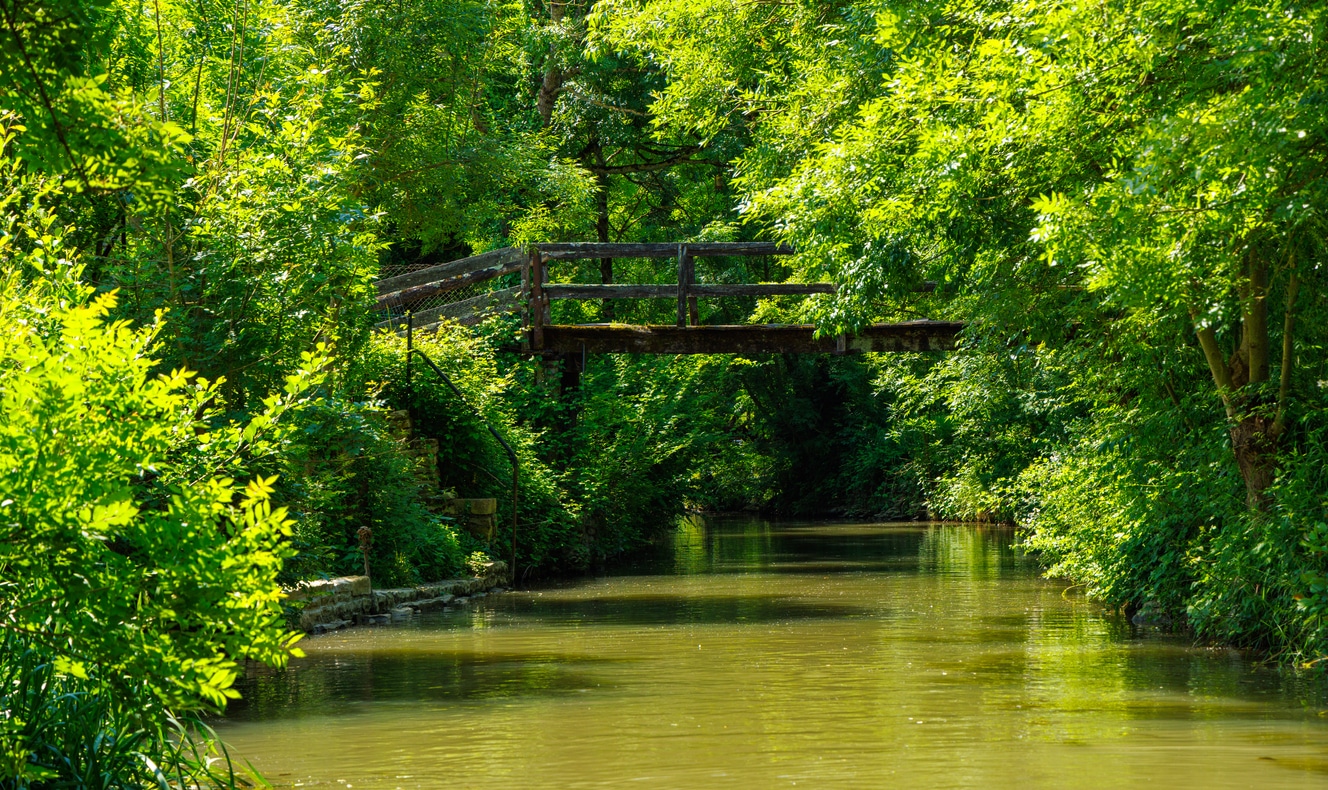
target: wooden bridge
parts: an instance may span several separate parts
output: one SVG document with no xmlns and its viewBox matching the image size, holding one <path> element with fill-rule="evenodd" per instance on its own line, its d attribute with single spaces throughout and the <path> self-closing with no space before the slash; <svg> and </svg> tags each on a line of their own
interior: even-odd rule
<svg viewBox="0 0 1328 790">
<path fill-rule="evenodd" d="M 951 350 L 964 324 L 925 320 L 864 326 L 857 334 L 817 338 L 813 325 L 700 325 L 698 299 L 739 296 L 762 297 L 835 293 L 835 286 L 827 283 L 697 283 L 695 260 L 702 257 L 788 255 L 791 249 L 767 242 L 662 244 L 570 243 L 540 244 L 525 251 L 509 247 L 379 280 L 377 306 L 383 317 L 376 327 L 388 330 L 404 328 L 408 312 L 416 330 L 435 329 L 446 320 L 471 325 L 499 313 L 521 313 L 524 328 L 519 351 L 544 356 L 597 353 L 700 354 L 742 353 L 843 353 Z M 559 300 L 620 300 L 625 299 L 676 299 L 676 323 L 672 325 L 582 324 L 553 324 L 551 302 Z M 551 281 L 550 269 L 555 262 L 616 258 L 677 259 L 677 283 L 655 284 L 592 284 Z M 519 276 L 519 283 L 504 285 Z"/>
</svg>

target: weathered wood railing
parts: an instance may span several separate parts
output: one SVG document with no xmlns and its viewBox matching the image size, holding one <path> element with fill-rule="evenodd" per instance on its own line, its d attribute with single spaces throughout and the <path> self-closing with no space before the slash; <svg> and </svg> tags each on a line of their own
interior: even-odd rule
<svg viewBox="0 0 1328 790">
<path fill-rule="evenodd" d="M 699 326 L 697 298 L 831 294 L 836 286 L 828 283 L 709 284 L 696 282 L 695 261 L 697 257 L 787 255 L 793 251 L 786 246 L 766 242 L 642 244 L 592 243 L 537 244 L 528 251 L 506 248 L 379 281 L 377 306 L 390 314 L 378 327 L 402 327 L 405 310 L 413 310 L 413 325 L 426 331 L 445 320 L 471 325 L 496 312 L 522 311 L 527 332 L 523 345 L 531 352 L 676 353 L 756 353 L 767 351 L 847 353 L 865 351 L 941 350 L 952 348 L 962 325 L 950 322 L 919 321 L 867 327 L 852 337 L 818 337 L 811 326 Z M 551 323 L 552 300 L 677 299 L 676 327 L 556 326 Z M 549 282 L 550 261 L 611 258 L 677 258 L 677 283 L 660 284 L 589 284 Z M 422 304 L 486 281 L 520 272 L 521 284 L 422 309 Z"/>
<path fill-rule="evenodd" d="M 378 281 L 377 309 L 389 312 L 388 320 L 379 322 L 378 327 L 394 327 L 401 324 L 402 314 L 428 298 L 445 295 L 499 277 L 524 271 L 527 264 L 527 253 L 513 248 L 505 248 Z M 417 326 L 427 327 L 448 319 L 464 323 L 473 323 L 494 312 L 519 310 L 523 306 L 524 294 L 522 286 L 480 294 L 445 305 L 416 311 L 413 317 Z"/>
<path fill-rule="evenodd" d="M 495 312 L 520 310 L 528 300 L 543 307 L 532 313 L 532 329 L 548 324 L 548 301 L 557 300 L 677 298 L 679 326 L 698 323 L 696 299 L 703 297 L 796 295 L 834 293 L 834 285 L 825 283 L 700 284 L 695 282 L 695 258 L 713 256 L 785 255 L 793 252 L 789 247 L 763 242 L 667 244 L 567 243 L 536 245 L 528 253 L 512 248 L 501 249 L 378 281 L 378 309 L 408 308 L 426 299 L 447 294 L 484 281 L 519 272 L 523 274 L 522 286 L 495 291 L 415 313 L 415 323 L 424 328 L 445 318 L 463 322 Z M 565 284 L 548 282 L 550 260 L 613 258 L 678 258 L 678 281 L 673 284 Z M 390 318 L 379 326 L 392 326 L 398 322 Z"/>
<path fill-rule="evenodd" d="M 779 255 L 792 254 L 792 249 L 786 246 L 762 242 L 657 244 L 653 243 L 631 244 L 597 243 L 543 244 L 531 250 L 528 263 L 530 290 L 529 321 L 531 346 L 537 350 L 545 347 L 545 327 L 551 324 L 550 301 L 558 299 L 610 299 L 677 298 L 677 327 L 699 324 L 697 298 L 704 296 L 758 296 L 779 294 L 792 295 L 833 292 L 834 285 L 785 283 L 706 285 L 695 283 L 695 261 L 696 257 Z M 621 258 L 677 258 L 677 281 L 673 284 L 558 284 L 549 282 L 549 262 L 555 260 Z"/>
</svg>

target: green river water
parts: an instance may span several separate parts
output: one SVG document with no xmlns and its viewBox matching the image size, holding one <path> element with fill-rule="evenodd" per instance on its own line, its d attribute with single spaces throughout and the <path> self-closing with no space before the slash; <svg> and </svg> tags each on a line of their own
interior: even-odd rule
<svg viewBox="0 0 1328 790">
<path fill-rule="evenodd" d="M 223 739 L 278 787 L 373 788 L 820 788 L 1191 787 L 1328 788 L 1328 697 L 1322 684 L 1298 681 L 1250 662 L 1234 651 L 1192 647 L 1189 641 L 1142 630 L 1054 581 L 1040 579 L 1033 564 L 1014 550 L 1010 531 L 968 526 L 911 524 L 779 524 L 686 521 L 666 556 L 630 573 L 484 598 L 461 610 L 424 615 L 402 625 L 354 629 L 305 640 L 306 657 L 282 672 L 259 672 L 241 684 L 245 698 L 217 728 Z"/>
</svg>

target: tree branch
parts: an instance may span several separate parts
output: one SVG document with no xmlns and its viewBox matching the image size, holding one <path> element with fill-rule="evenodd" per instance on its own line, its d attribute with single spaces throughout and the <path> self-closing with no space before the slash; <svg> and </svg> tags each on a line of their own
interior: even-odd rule
<svg viewBox="0 0 1328 790">
<path fill-rule="evenodd" d="M 66 139 L 58 117 L 49 96 L 44 82 L 32 61 L 7 2 L 0 2 L 6 24 L 25 65 L 33 80 L 43 105 L 51 120 L 53 132 L 70 161 L 71 165 L 78 174 L 85 188 L 93 191 L 87 175 Z"/>
<path fill-rule="evenodd" d="M 1231 371 L 1224 359 L 1222 352 L 1217 342 L 1214 330 L 1209 326 L 1200 327 L 1196 325 L 1195 331 L 1223 403 L 1228 418 L 1236 419 L 1236 411 L 1231 399 L 1232 383 Z M 1192 318 L 1197 315 L 1197 311 L 1191 309 Z"/>
<path fill-rule="evenodd" d="M 635 173 L 652 172 L 665 169 L 674 165 L 691 162 L 691 156 L 702 150 L 702 146 L 689 146 L 674 156 L 660 161 L 613 166 L 594 164 L 583 164 L 588 171 L 597 175 L 618 175 Z"/>
<path fill-rule="evenodd" d="M 1248 383 L 1260 383 L 1268 380 L 1269 366 L 1269 343 L 1267 298 L 1269 271 L 1268 263 L 1252 249 L 1248 256 L 1247 270 L 1248 282 L 1248 295 L 1243 306 L 1243 340 L 1248 368 Z"/>
</svg>

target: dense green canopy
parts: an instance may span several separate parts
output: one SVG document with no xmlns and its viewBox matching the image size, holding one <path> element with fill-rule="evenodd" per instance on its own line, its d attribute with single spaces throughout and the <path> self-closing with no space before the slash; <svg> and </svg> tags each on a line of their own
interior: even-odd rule
<svg viewBox="0 0 1328 790">
<path fill-rule="evenodd" d="M 278 617 L 279 584 L 362 569 L 358 530 L 369 525 L 375 583 L 406 584 L 444 577 L 511 548 L 506 539 L 473 537 L 434 506 L 442 493 L 506 498 L 506 460 L 474 415 L 432 378 L 406 389 L 400 339 L 372 332 L 374 278 L 487 250 L 536 242 L 782 240 L 797 250 L 789 259 L 702 259 L 702 282 L 801 280 L 837 283 L 835 296 L 713 299 L 701 304 L 703 323 L 814 322 L 826 333 L 919 316 L 968 322 L 956 353 L 814 357 L 525 359 L 502 351 L 519 330 L 513 315 L 421 341 L 521 455 L 519 566 L 534 574 L 581 570 L 620 556 L 659 535 L 685 507 L 815 515 L 1015 521 L 1049 569 L 1111 606 L 1165 611 L 1199 637 L 1261 648 L 1285 661 L 1318 666 L 1328 651 L 1328 343 L 1324 208 L 1328 203 L 1328 12 L 1321 3 L 1236 0 L 869 0 L 845 2 L 694 0 L 324 2 L 320 0 L 0 0 L 0 353 L 0 537 L 0 625 L 28 663 L 3 663 L 1 677 L 50 677 L 73 688 L 137 688 L 113 717 L 224 703 L 237 659 L 283 660 L 291 644 Z M 608 258 L 563 265 L 556 280 L 671 282 L 671 262 Z M 557 303 L 559 321 L 672 322 L 673 304 Z M 44 777 L 32 731 L 0 721 L 0 760 Z M 403 437 L 388 414 L 410 409 L 416 434 Z"/>
</svg>

